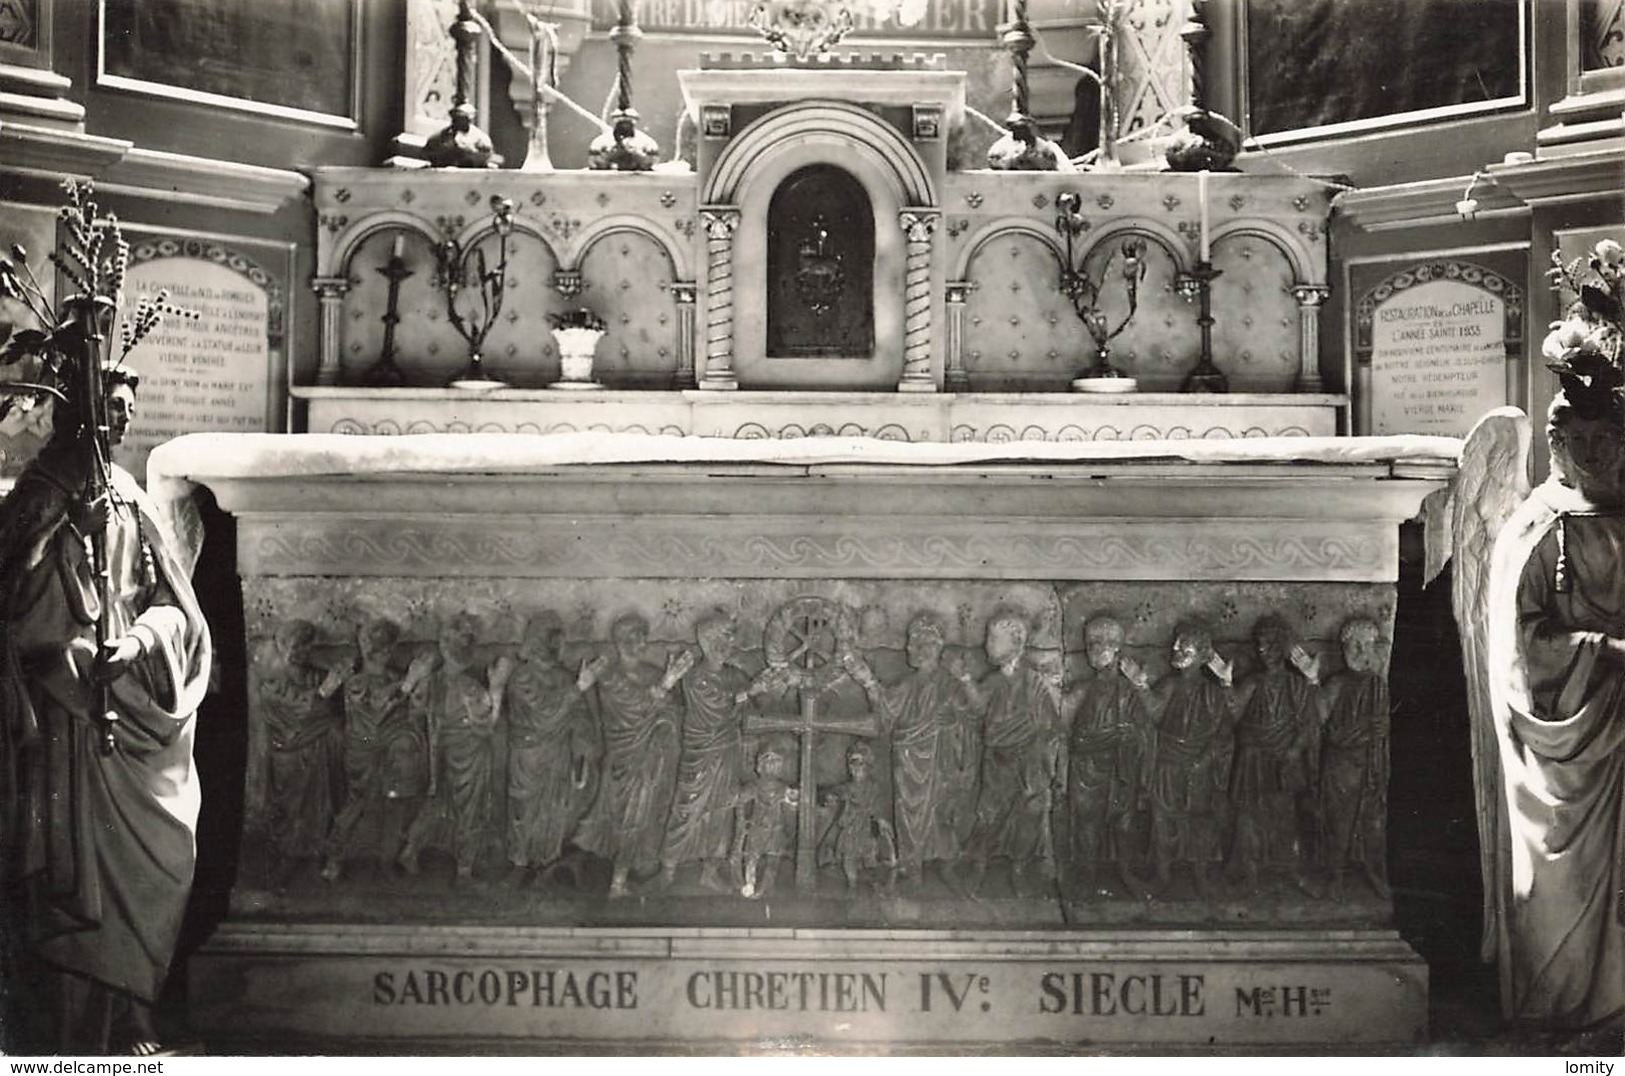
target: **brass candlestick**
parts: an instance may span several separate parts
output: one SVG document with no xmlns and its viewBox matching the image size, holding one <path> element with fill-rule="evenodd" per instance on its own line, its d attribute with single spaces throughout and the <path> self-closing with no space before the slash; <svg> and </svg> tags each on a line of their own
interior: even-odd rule
<svg viewBox="0 0 1625 1076">
<path fill-rule="evenodd" d="M 363 382 L 370 387 L 399 387 L 405 384 L 405 376 L 395 362 L 395 332 L 400 319 L 398 311 L 400 287 L 403 281 L 416 274 L 406 264 L 403 257 L 404 237 L 397 234 L 387 263 L 375 270 L 388 280 L 386 311 L 381 320 L 385 326 L 384 338 L 379 358 L 367 371 Z"/>
<path fill-rule="evenodd" d="M 1212 266 L 1211 262 L 1205 259 L 1196 263 L 1190 272 L 1181 276 L 1175 283 L 1176 292 L 1188 301 L 1194 298 L 1199 302 L 1200 358 L 1184 382 L 1183 390 L 1187 392 L 1223 393 L 1228 391 L 1227 377 L 1214 365 L 1212 355 L 1212 328 L 1215 322 L 1212 312 L 1211 297 L 1211 283 L 1223 273 Z"/>
</svg>

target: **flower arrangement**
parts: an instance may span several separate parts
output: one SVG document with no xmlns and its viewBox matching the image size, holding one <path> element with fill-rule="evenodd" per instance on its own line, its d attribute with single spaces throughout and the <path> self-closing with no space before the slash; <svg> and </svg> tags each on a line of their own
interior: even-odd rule
<svg viewBox="0 0 1625 1076">
<path fill-rule="evenodd" d="M 573 310 L 568 310 L 547 315 L 548 324 L 555 330 L 582 329 L 603 332 L 607 331 L 607 324 L 589 307 L 581 307 Z"/>
<path fill-rule="evenodd" d="M 1625 247 L 1615 240 L 1605 239 L 1597 243 L 1589 255 L 1565 263 L 1559 251 L 1552 254 L 1553 268 L 1547 271 L 1555 289 L 1576 296 L 1562 320 L 1553 322 L 1541 348 L 1548 367 L 1557 374 L 1564 394 L 1577 410 L 1597 416 L 1611 410 L 1625 422 L 1625 327 Z"/>
<path fill-rule="evenodd" d="M 17 367 L 22 376 L 19 380 L 0 381 L 0 420 L 12 412 L 27 413 L 49 398 L 66 402 L 87 372 L 80 360 L 93 354 L 98 369 L 116 368 L 168 316 L 197 320 L 200 314 L 170 305 L 167 291 L 140 298 L 134 316 L 121 324 L 115 358 L 109 328 L 119 311 L 130 252 L 115 215 L 100 216 L 90 183 L 70 179 L 62 184 L 69 201 L 58 213 L 63 238 L 48 260 L 75 291 L 54 310 L 28 264 L 28 251 L 20 244 L 12 246 L 9 259 L 0 257 L 0 296 L 20 304 L 38 326 L 18 331 L 10 324 L 0 323 L 0 368 Z"/>
</svg>

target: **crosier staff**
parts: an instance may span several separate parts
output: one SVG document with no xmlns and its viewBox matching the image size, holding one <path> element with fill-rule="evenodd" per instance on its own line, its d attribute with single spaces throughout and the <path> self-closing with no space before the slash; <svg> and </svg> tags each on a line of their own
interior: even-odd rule
<svg viewBox="0 0 1625 1076">
<path fill-rule="evenodd" d="M 69 326 L 76 326 L 80 356 L 82 435 L 80 441 L 88 455 L 81 505 L 92 522 L 86 540 L 95 581 L 97 602 L 94 630 L 96 660 L 92 682 L 93 712 L 100 727 L 100 750 L 105 756 L 113 753 L 118 715 L 109 705 L 109 682 L 113 676 L 108 644 L 112 594 L 104 514 L 111 497 L 109 466 L 111 459 L 110 431 L 107 422 L 104 351 L 106 336 L 103 326 L 117 312 L 116 300 L 92 293 L 66 299 Z"/>
</svg>

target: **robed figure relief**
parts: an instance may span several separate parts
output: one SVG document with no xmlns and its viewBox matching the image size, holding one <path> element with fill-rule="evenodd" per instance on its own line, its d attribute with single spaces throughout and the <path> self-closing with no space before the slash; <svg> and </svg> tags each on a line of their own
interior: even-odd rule
<svg viewBox="0 0 1625 1076">
<path fill-rule="evenodd" d="M 334 696 L 342 674 L 325 674 L 309 660 L 318 635 L 313 624 L 299 618 L 278 624 L 262 656 L 256 696 L 265 732 L 266 831 L 274 861 L 273 876 L 282 882 L 301 860 L 319 856 L 325 847 L 336 810 L 341 745 L 339 713 Z"/>
<path fill-rule="evenodd" d="M 682 864 L 695 861 L 701 864 L 700 885 L 719 892 L 729 889 L 722 873 L 731 852 L 734 811 L 744 764 L 741 701 L 750 686 L 750 676 L 731 662 L 735 651 L 734 623 L 719 612 L 703 616 L 695 627 L 699 653 L 683 650 L 670 670 L 677 675 L 683 706 L 681 742 L 675 792 L 660 853 L 662 886 L 671 884 Z"/>
<path fill-rule="evenodd" d="M 1171 650 L 1171 672 L 1157 685 L 1155 710 L 1159 718 L 1149 782 L 1152 858 L 1157 889 L 1168 892 L 1177 867 L 1188 867 L 1198 898 L 1207 899 L 1211 894 L 1211 870 L 1223 860 L 1222 833 L 1224 792 L 1229 782 L 1235 716 L 1231 665 L 1216 652 L 1211 630 L 1201 622 L 1189 621 L 1177 626 Z"/>
<path fill-rule="evenodd" d="M 967 677 L 961 682 L 984 714 L 981 771 L 974 823 L 966 851 L 970 871 L 964 882 L 965 891 L 975 896 L 992 859 L 1007 858 L 1011 864 L 1011 887 L 1018 897 L 1039 896 L 1035 883 L 1053 887 L 1055 876 L 1052 812 L 1060 750 L 1060 701 L 1057 685 L 1027 661 L 1028 623 L 1018 615 L 1002 614 L 988 622 L 985 646 L 987 659 L 995 668 L 979 682 Z"/>
<path fill-rule="evenodd" d="M 910 620 L 906 635 L 906 655 L 911 671 L 894 684 L 882 685 L 865 662 L 854 662 L 854 674 L 865 689 L 891 741 L 891 765 L 899 877 L 914 883 L 921 881 L 926 863 L 956 861 L 962 850 L 961 836 L 954 825 L 974 805 L 978 715 L 964 686 L 943 660 L 946 631 L 938 616 L 924 612 Z"/>
<path fill-rule="evenodd" d="M 56 406 L 51 439 L 0 507 L 0 633 L 4 667 L 0 682 L 0 789 L 5 801 L 3 895 L 9 972 L 36 985 L 13 990 L 24 1020 L 44 1020 L 55 1026 L 11 1029 L 43 1049 L 83 1054 L 155 1043 L 149 1012 L 167 973 L 191 887 L 200 792 L 191 756 L 196 710 L 207 688 L 211 661 L 210 637 L 183 565 L 151 502 L 128 473 L 109 463 L 107 496 L 88 505 L 83 498 L 92 456 L 80 407 L 74 401 Z M 86 546 L 95 529 L 106 538 L 108 646 L 98 659 L 94 634 L 101 598 Z M 132 379 L 115 375 L 107 381 L 107 420 L 113 445 L 121 440 L 135 406 Z M 108 722 L 98 709 L 90 680 L 97 675 L 107 683 Z"/>
<path fill-rule="evenodd" d="M 407 705 L 414 685 L 408 682 L 406 670 L 394 667 L 393 660 L 400 636 L 400 626 L 386 617 L 368 618 L 357 631 L 358 665 L 344 677 L 339 693 L 343 707 L 345 798 L 332 827 L 322 875 L 327 881 L 338 881 L 346 861 L 361 858 L 380 864 L 392 862 L 398 854 L 406 826 L 415 814 L 428 787 L 428 740 L 423 715 Z"/>
<path fill-rule="evenodd" d="M 1309 889 L 1307 871 L 1314 816 L 1314 786 L 1318 780 L 1318 743 L 1324 718 L 1319 682 L 1319 661 L 1296 643 L 1285 621 L 1273 614 L 1261 618 L 1254 627 L 1254 645 L 1260 667 L 1236 686 L 1238 718 L 1234 727 L 1235 749 L 1229 779 L 1232 825 L 1229 865 L 1249 891 L 1258 891 L 1262 876 L 1288 871 L 1302 888 Z"/>
<path fill-rule="evenodd" d="M 409 874 L 417 873 L 419 857 L 424 848 L 437 845 L 453 853 L 456 881 L 469 881 L 488 849 L 499 842 L 503 768 L 504 742 L 499 738 L 500 696 L 478 656 L 479 623 L 467 613 L 450 616 L 438 633 L 438 652 L 418 657 L 407 676 L 414 686 L 411 704 L 425 715 L 430 760 L 427 798 L 409 828 L 397 862 Z"/>
<path fill-rule="evenodd" d="M 669 696 L 682 672 L 675 665 L 662 669 L 645 659 L 649 625 L 640 615 L 630 613 L 616 620 L 611 629 L 612 656 L 588 666 L 589 686 L 597 684 L 596 698 L 604 747 L 601 782 L 597 799 L 578 831 L 577 845 L 612 862 L 610 899 L 628 897 L 631 873 L 647 874 L 658 866 L 676 775 L 681 715 Z"/>
<path fill-rule="evenodd" d="M 1120 621 L 1105 615 L 1089 618 L 1083 632 L 1088 673 L 1069 686 L 1062 700 L 1068 730 L 1065 783 L 1070 831 L 1069 866 L 1087 886 L 1096 884 L 1103 869 L 1109 866 L 1126 891 L 1137 898 L 1150 895 L 1138 873 L 1135 825 L 1145 793 L 1145 775 L 1152 756 L 1154 729 L 1149 679 L 1142 666 L 1122 652 L 1127 634 Z"/>
<path fill-rule="evenodd" d="M 1345 666 L 1326 681 L 1327 718 L 1322 735 L 1317 818 L 1320 824 L 1318 850 L 1330 882 L 1329 897 L 1340 901 L 1346 894 L 1345 875 L 1356 871 L 1372 893 L 1383 900 L 1390 899 L 1386 870 L 1386 793 L 1389 776 L 1389 685 L 1383 665 L 1383 638 L 1379 626 L 1371 620 L 1355 617 L 1339 631 Z"/>
<path fill-rule="evenodd" d="M 503 709 L 508 735 L 506 853 L 514 882 L 529 881 L 560 861 L 565 846 L 596 793 L 600 746 L 585 696 L 593 681 L 584 662 L 579 671 L 567 668 L 563 660 L 564 631 L 556 614 L 549 612 L 532 617 L 525 625 L 516 662 L 499 661 L 502 671 L 496 678 L 503 686 Z"/>
</svg>

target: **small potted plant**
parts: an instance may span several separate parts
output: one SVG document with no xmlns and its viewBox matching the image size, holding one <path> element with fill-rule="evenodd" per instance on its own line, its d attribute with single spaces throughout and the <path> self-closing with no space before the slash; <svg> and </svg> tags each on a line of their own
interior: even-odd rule
<svg viewBox="0 0 1625 1076">
<path fill-rule="evenodd" d="M 598 387 L 592 376 L 595 349 L 606 330 L 605 322 L 591 308 L 582 307 L 548 315 L 551 332 L 557 343 L 560 357 L 561 380 L 551 387 L 574 388 Z"/>
</svg>

